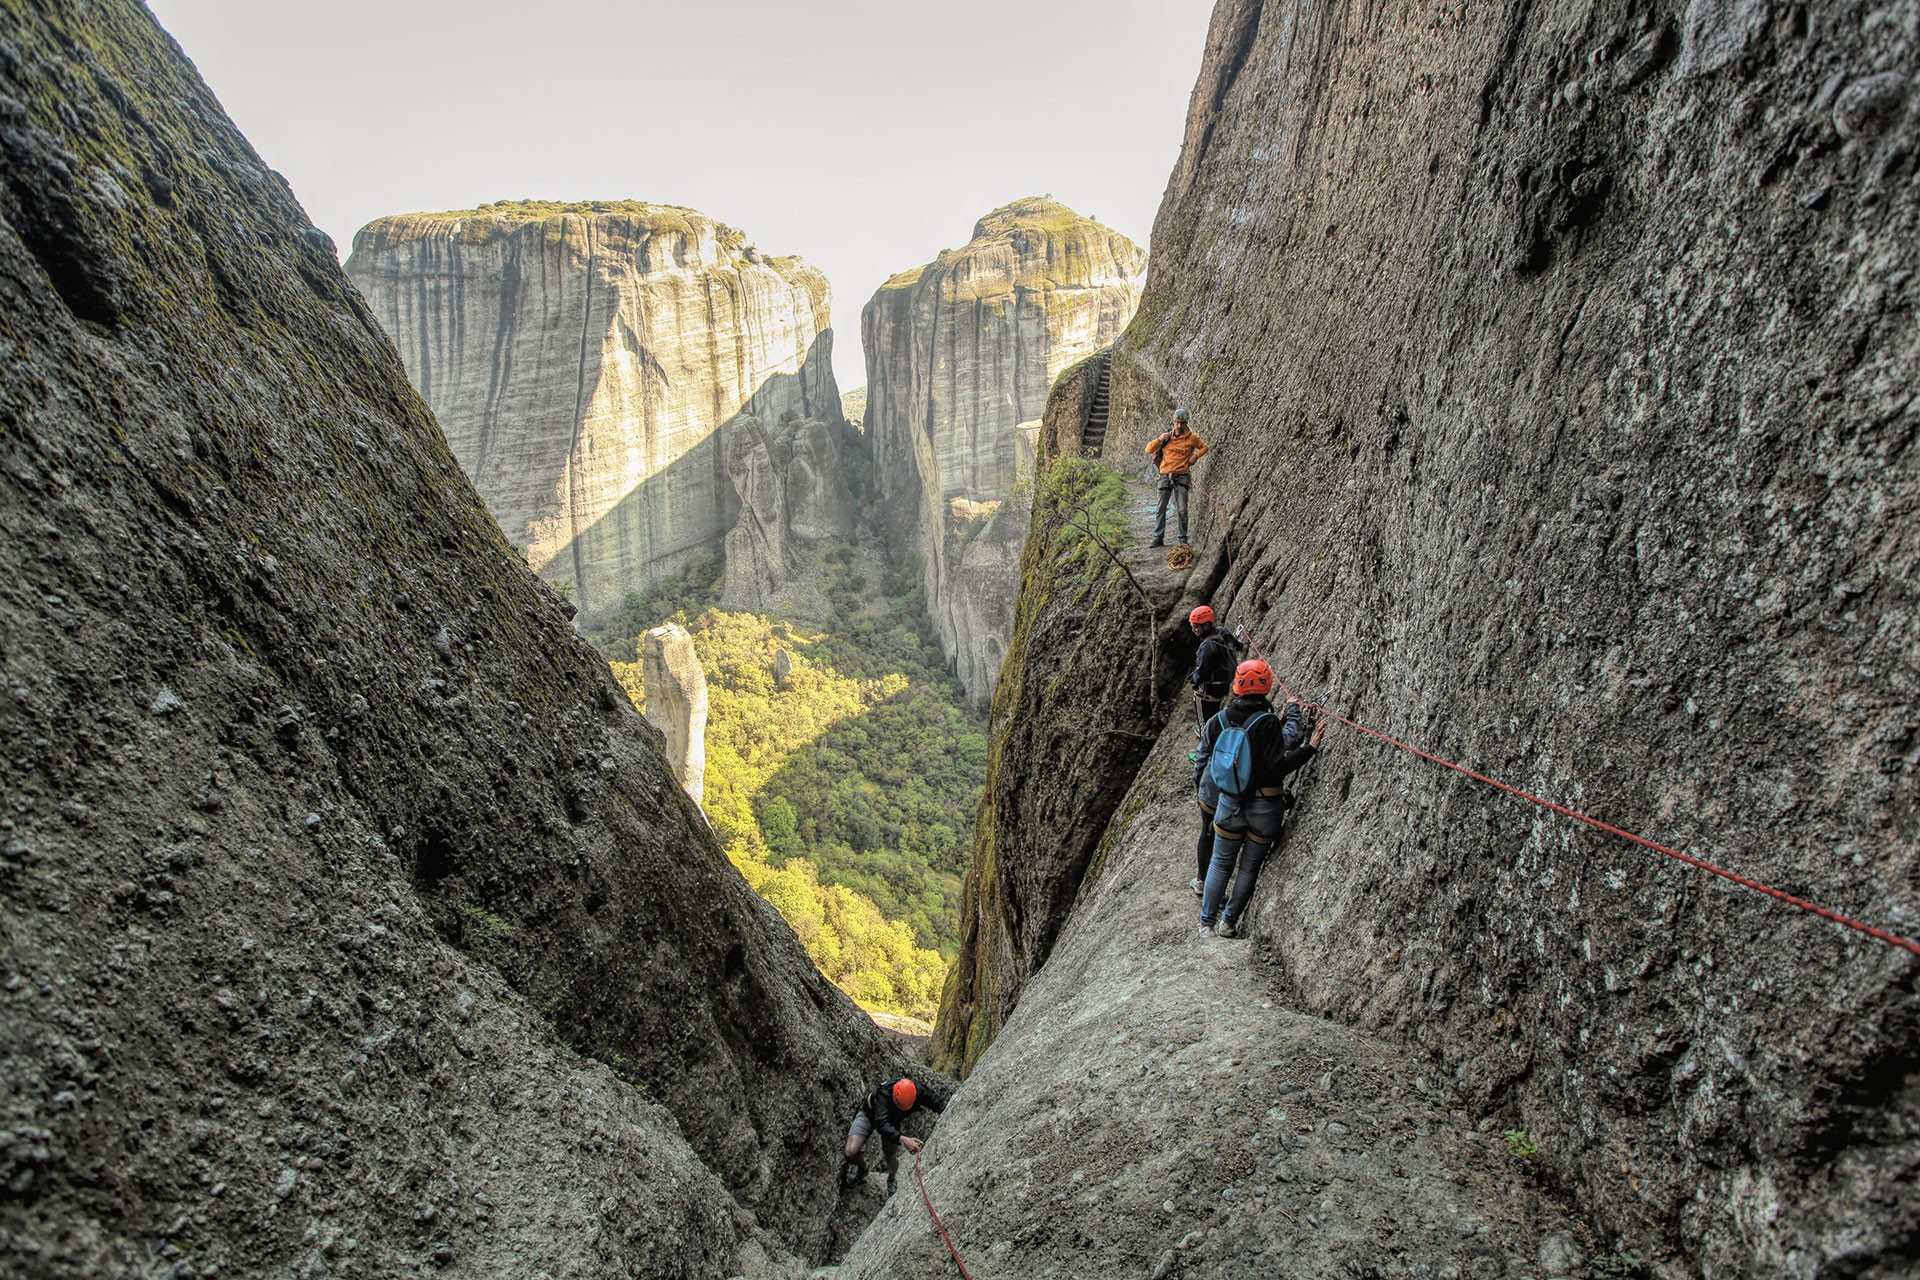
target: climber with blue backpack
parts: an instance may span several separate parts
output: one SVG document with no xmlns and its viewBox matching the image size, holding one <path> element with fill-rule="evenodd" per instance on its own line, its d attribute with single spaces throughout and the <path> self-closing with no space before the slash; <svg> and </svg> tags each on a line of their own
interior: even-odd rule
<svg viewBox="0 0 1920 1280">
<path fill-rule="evenodd" d="M 1207 723 L 1219 712 L 1229 692 L 1240 654 L 1246 647 L 1238 626 L 1229 631 L 1217 622 L 1214 609 L 1203 603 L 1189 613 L 1190 628 L 1198 643 L 1193 668 L 1187 678 L 1195 699 L 1197 732 L 1204 734 Z M 1196 897 L 1202 894 L 1214 844 L 1213 815 L 1216 796 L 1211 799 L 1200 797 L 1200 825 L 1196 840 L 1196 874 L 1189 884 Z M 1197 752 L 1192 757 L 1197 763 L 1202 756 Z"/>
<path fill-rule="evenodd" d="M 1237 937 L 1243 930 L 1242 920 L 1265 858 L 1279 834 L 1289 797 L 1284 793 L 1284 778 L 1314 758 L 1324 734 L 1327 722 L 1318 723 L 1305 743 L 1305 710 L 1297 699 L 1289 698 L 1282 713 L 1276 714 L 1268 697 L 1275 683 L 1268 663 L 1255 658 L 1238 665 L 1227 704 L 1207 723 L 1197 755 L 1195 784 L 1201 803 L 1214 802 L 1214 847 L 1202 890 L 1200 929 L 1202 936 Z"/>
</svg>

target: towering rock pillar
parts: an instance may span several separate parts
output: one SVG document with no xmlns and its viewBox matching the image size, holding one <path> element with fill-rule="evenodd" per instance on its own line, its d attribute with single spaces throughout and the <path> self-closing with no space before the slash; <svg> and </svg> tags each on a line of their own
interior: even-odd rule
<svg viewBox="0 0 1920 1280">
<path fill-rule="evenodd" d="M 645 632 L 641 645 L 647 719 L 665 734 L 668 764 L 679 783 L 696 804 L 703 802 L 704 736 L 709 706 L 707 685 L 689 632 L 676 624 L 667 624 Z"/>
<path fill-rule="evenodd" d="M 566 206 L 512 201 L 469 212 L 382 217 L 360 231 L 347 270 L 402 353 L 411 380 L 432 406 L 453 448 L 506 534 L 545 579 L 570 586 L 583 610 L 603 609 L 721 540 L 740 509 L 727 469 L 725 424 L 744 412 L 771 423 L 791 418 L 839 420 L 839 394 L 831 372 L 828 287 L 823 275 L 797 258 L 765 258 L 737 231 L 689 209 L 629 202 Z"/>
<path fill-rule="evenodd" d="M 1067 366 L 1115 340 L 1133 314 L 1143 286 L 1146 256 L 1132 241 L 1050 199 L 1028 198 L 992 212 L 976 224 L 970 243 L 885 283 L 863 310 L 862 327 L 868 374 L 867 428 L 891 534 L 924 555 L 930 612 L 941 642 L 971 699 L 988 700 L 1010 633 L 1026 504 L 1015 500 L 1015 479 L 1033 456 L 1033 439 L 1052 380 Z"/>
</svg>

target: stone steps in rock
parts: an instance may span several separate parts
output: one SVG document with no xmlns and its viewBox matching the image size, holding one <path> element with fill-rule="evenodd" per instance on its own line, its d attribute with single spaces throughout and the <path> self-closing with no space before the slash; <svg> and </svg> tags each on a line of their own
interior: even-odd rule
<svg viewBox="0 0 1920 1280">
<path fill-rule="evenodd" d="M 1100 456 L 1103 449 L 1110 409 L 1111 351 L 1100 354 L 1100 373 L 1082 430 L 1083 453 L 1088 456 Z"/>
</svg>

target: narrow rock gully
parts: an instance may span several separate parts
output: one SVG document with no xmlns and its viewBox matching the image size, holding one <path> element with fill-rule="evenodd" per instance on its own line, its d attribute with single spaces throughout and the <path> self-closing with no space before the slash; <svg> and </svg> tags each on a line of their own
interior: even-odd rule
<svg viewBox="0 0 1920 1280">
<path fill-rule="evenodd" d="M 1456 1108 L 1403 1047 L 1281 1007 L 1277 962 L 1262 945 L 1257 896 L 1248 940 L 1201 937 L 1190 880 L 1198 814 L 1188 783 L 1190 736 L 1177 716 L 1145 763 L 1115 820 L 1102 873 L 1082 894 L 1055 950 L 946 1113 L 922 1158 L 926 1185 L 970 1274 L 980 1280 L 1203 1276 L 1548 1277 L 1586 1273 L 1587 1235 L 1533 1179 L 1502 1133 Z M 959 1275 L 908 1172 L 899 1192 L 831 1275 L 846 1280 Z M 1163 556 L 1140 545 L 1123 553 L 1134 574 L 1169 581 Z M 1291 855 L 1283 840 L 1268 872 Z"/>
</svg>

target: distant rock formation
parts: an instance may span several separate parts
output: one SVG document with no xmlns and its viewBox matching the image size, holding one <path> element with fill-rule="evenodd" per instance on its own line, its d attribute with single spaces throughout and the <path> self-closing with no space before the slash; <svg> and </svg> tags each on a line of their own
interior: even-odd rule
<svg viewBox="0 0 1920 1280">
<path fill-rule="evenodd" d="M 400 350 L 412 381 L 434 409 L 454 451 L 508 537 L 550 583 L 569 582 L 583 612 L 602 610 L 716 543 L 732 527 L 738 505 L 728 473 L 725 424 L 742 412 L 773 423 L 791 416 L 839 421 L 839 395 L 831 369 L 828 287 L 823 275 L 797 258 L 765 258 L 740 232 L 689 209 L 633 202 L 572 205 L 506 201 L 466 212 L 382 217 L 359 232 L 347 270 Z"/>
<path fill-rule="evenodd" d="M 759 611 L 767 607 L 773 595 L 809 566 L 808 551 L 824 542 L 848 540 L 854 533 L 854 500 L 847 481 L 848 458 L 859 446 L 844 423 L 788 420 L 770 428 L 754 417 L 741 417 L 729 427 L 725 466 L 740 509 L 735 526 L 725 537 L 726 573 L 721 602 L 728 608 Z"/>
<path fill-rule="evenodd" d="M 665 735 L 667 762 L 683 788 L 696 804 L 702 803 L 705 759 L 704 738 L 708 714 L 708 688 L 690 633 L 678 625 L 669 623 L 644 633 L 640 648 L 646 703 L 646 718 Z"/>
<path fill-rule="evenodd" d="M 1146 254 L 1125 237 L 1050 199 L 1030 197 L 981 218 L 968 244 L 888 281 L 868 303 L 861 316 L 868 375 L 866 426 L 889 533 L 924 556 L 930 613 L 941 644 L 972 700 L 989 699 L 1009 637 L 1026 505 L 1015 497 L 1015 479 L 1033 458 L 1033 440 L 1052 380 L 1070 364 L 1115 341 L 1135 310 L 1144 281 Z"/>
</svg>

